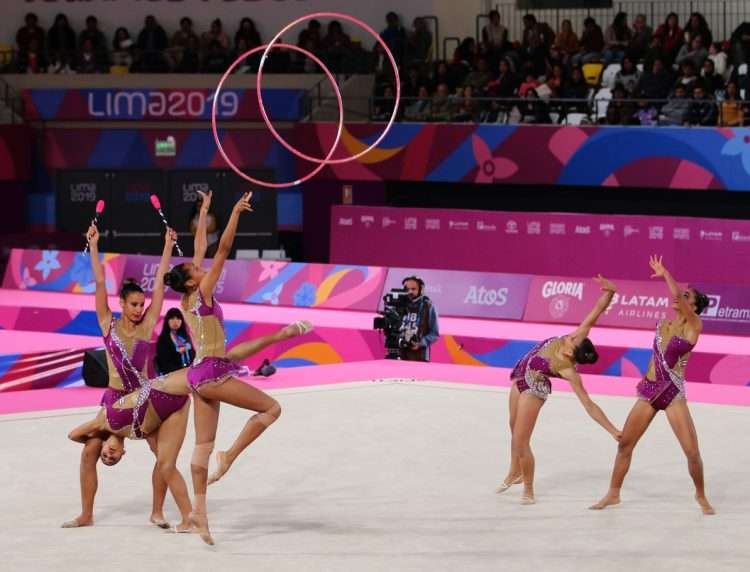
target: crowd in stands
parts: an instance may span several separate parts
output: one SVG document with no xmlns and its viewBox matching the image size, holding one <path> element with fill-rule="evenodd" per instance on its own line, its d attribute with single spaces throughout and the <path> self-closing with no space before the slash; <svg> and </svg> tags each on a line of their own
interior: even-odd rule
<svg viewBox="0 0 750 572">
<path fill-rule="evenodd" d="M 524 16 L 522 38 L 512 43 L 496 9 L 490 13 L 478 44 L 472 37 L 462 41 L 450 61 L 438 61 L 430 65 L 408 64 L 402 83 L 403 102 L 399 118 L 405 121 L 544 123 L 563 121 L 572 113 L 585 116 L 581 121 L 621 125 L 664 125 L 741 126 L 750 118 L 744 101 L 749 98 L 747 65 L 750 60 L 750 23 L 742 23 L 727 41 L 716 42 L 708 23 L 701 13 L 693 13 L 683 29 L 675 13 L 654 29 L 643 14 L 636 15 L 631 24 L 626 13 L 618 13 L 606 30 L 592 17 L 586 18 L 579 37 L 570 20 L 563 20 L 558 32 L 529 14 Z M 387 71 L 378 77 L 373 114 L 374 119 L 386 119 L 393 110 L 393 82 Z"/>
<path fill-rule="evenodd" d="M 605 29 L 591 16 L 585 19 L 579 36 L 570 20 L 563 20 L 558 31 L 530 14 L 524 15 L 522 37 L 512 41 L 498 11 L 492 10 L 479 40 L 467 37 L 457 47 L 450 61 L 434 60 L 435 42 L 424 18 L 415 18 L 409 30 L 403 27 L 397 14 L 388 12 L 380 37 L 393 53 L 400 69 L 402 102 L 398 119 L 408 121 L 547 123 L 564 120 L 572 114 L 583 114 L 583 121 L 623 125 L 744 125 L 750 117 L 744 101 L 749 98 L 750 22 L 740 24 L 729 39 L 717 42 L 705 17 L 696 11 L 683 26 L 674 12 L 655 28 L 642 13 L 631 19 L 621 11 Z M 76 34 L 65 15 L 60 13 L 47 31 L 40 25 L 36 14 L 30 13 L 16 35 L 16 56 L 6 70 L 21 73 L 222 73 L 238 55 L 263 43 L 253 19 L 243 17 L 232 37 L 217 18 L 202 34 L 186 16 L 171 37 L 153 16 L 147 16 L 137 37 L 121 26 L 109 42 L 94 16 L 87 17 L 85 28 Z M 333 20 L 324 27 L 314 19 L 298 34 L 297 45 L 316 54 L 335 73 L 374 73 L 376 78 L 372 119 L 389 119 L 395 104 L 395 77 L 391 64 L 379 42 L 370 52 L 349 36 L 340 22 Z M 284 73 L 319 73 L 311 59 L 282 50 L 272 51 L 264 71 Z M 260 56 L 246 59 L 236 72 L 245 73 L 256 71 Z"/>
<path fill-rule="evenodd" d="M 118 27 L 110 41 L 100 29 L 96 16 L 88 16 L 84 29 L 77 33 L 71 26 L 65 14 L 58 14 L 49 29 L 45 30 L 34 13 L 28 13 L 16 36 L 15 56 L 3 71 L 7 72 L 36 74 L 105 73 L 222 73 L 240 54 L 263 44 L 260 34 L 252 18 L 243 18 L 232 37 L 219 18 L 212 21 L 208 30 L 201 33 L 189 17 L 181 18 L 179 29 L 170 36 L 153 15 L 146 16 L 142 29 L 134 37 L 126 27 Z M 335 73 L 367 73 L 389 64 L 382 49 L 369 52 L 347 34 L 339 21 L 333 20 L 324 28 L 318 20 L 311 20 L 298 36 L 297 45 L 315 54 Z M 410 61 L 427 61 L 433 42 L 432 35 L 422 18 L 415 18 L 412 31 L 407 33 L 400 25 L 398 16 L 390 12 L 381 35 L 400 65 Z M 264 71 L 280 73 L 321 73 L 313 61 L 297 53 L 275 50 L 270 52 Z M 246 60 L 237 69 L 238 73 L 256 72 L 260 59 L 259 54 Z"/>
</svg>

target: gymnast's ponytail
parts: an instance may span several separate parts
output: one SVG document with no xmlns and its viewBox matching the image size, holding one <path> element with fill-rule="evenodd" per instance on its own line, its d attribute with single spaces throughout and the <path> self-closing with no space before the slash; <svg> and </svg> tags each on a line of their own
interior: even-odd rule
<svg viewBox="0 0 750 572">
<path fill-rule="evenodd" d="M 180 264 L 174 266 L 169 272 L 164 275 L 164 283 L 177 292 L 183 293 L 187 293 L 187 287 L 186 282 L 191 278 L 189 273 L 187 272 L 184 264 Z"/>
<path fill-rule="evenodd" d="M 586 338 L 574 349 L 573 356 L 576 362 L 580 364 L 595 364 L 598 360 L 598 354 L 593 344 L 589 338 Z"/>
</svg>

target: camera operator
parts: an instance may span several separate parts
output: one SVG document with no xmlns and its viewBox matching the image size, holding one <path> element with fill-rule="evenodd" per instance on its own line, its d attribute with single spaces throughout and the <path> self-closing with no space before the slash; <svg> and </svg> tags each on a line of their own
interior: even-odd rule
<svg viewBox="0 0 750 572">
<path fill-rule="evenodd" d="M 400 336 L 405 342 L 399 350 L 399 359 L 411 361 L 429 361 L 429 346 L 436 341 L 439 336 L 437 313 L 432 302 L 424 293 L 425 284 L 423 280 L 416 276 L 409 276 L 402 281 L 402 285 L 407 292 L 408 302 L 402 317 Z"/>
</svg>

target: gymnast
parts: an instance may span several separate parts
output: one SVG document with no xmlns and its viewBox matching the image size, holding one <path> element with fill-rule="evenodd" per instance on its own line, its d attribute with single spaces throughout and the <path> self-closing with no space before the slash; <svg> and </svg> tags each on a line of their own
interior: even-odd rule
<svg viewBox="0 0 750 572">
<path fill-rule="evenodd" d="M 703 327 L 699 316 L 709 303 L 708 297 L 694 288 L 682 289 L 664 266 L 661 257 L 652 256 L 649 262 L 653 273 L 651 277 L 664 279 L 673 297 L 674 319 L 660 321 L 657 326 L 653 347 L 653 354 L 645 377 L 637 386 L 638 398 L 626 421 L 618 447 L 608 493 L 598 502 L 589 508 L 596 510 L 620 504 L 620 490 L 629 469 L 634 448 L 658 412 L 663 410 L 687 458 L 688 470 L 695 487 L 695 498 L 704 515 L 712 515 L 716 512 L 706 497 L 702 461 L 699 449 L 696 430 L 687 404 L 685 392 L 685 370 L 689 356 L 697 343 Z"/>
<path fill-rule="evenodd" d="M 524 487 L 521 503 L 527 505 L 535 504 L 534 487 L 535 460 L 530 445 L 531 436 L 540 411 L 551 391 L 550 376 L 567 380 L 589 416 L 611 434 L 614 439 L 619 440 L 621 433 L 610 421 L 598 405 L 592 401 L 585 389 L 576 368 L 576 364 L 592 364 L 597 361 L 598 355 L 592 343 L 587 336 L 599 317 L 608 307 L 617 289 L 613 283 L 599 275 L 595 280 L 600 285 L 602 293 L 594 308 L 573 333 L 565 336 L 551 338 L 540 343 L 519 360 L 511 374 L 512 385 L 509 398 L 511 439 L 511 463 L 507 476 L 495 492 L 502 493 L 515 484 L 523 483 Z"/>
</svg>

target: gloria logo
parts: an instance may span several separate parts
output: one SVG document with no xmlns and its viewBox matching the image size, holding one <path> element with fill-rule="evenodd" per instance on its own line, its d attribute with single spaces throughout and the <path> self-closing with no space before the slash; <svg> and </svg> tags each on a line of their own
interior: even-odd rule
<svg viewBox="0 0 750 572">
<path fill-rule="evenodd" d="M 510 220 L 505 223 L 507 224 L 506 225 L 505 230 L 506 234 L 518 234 L 519 231 L 517 222 L 514 220 Z"/>
<path fill-rule="evenodd" d="M 555 296 L 563 295 L 572 297 L 582 301 L 584 288 L 584 283 L 580 282 L 562 281 L 548 281 L 543 284 L 542 291 L 542 297 L 545 299 Z"/>
<path fill-rule="evenodd" d="M 478 287 L 471 285 L 463 301 L 464 304 L 487 306 L 503 306 L 507 303 L 509 288 L 488 289 L 483 286 Z"/>
<path fill-rule="evenodd" d="M 350 218 L 340 217 L 338 222 L 339 226 L 353 226 L 353 218 L 349 217 Z"/>
<path fill-rule="evenodd" d="M 709 305 L 705 310 L 703 314 L 704 317 L 717 317 L 718 313 L 721 303 L 721 295 L 711 295 L 707 295 L 709 301 Z"/>
</svg>

